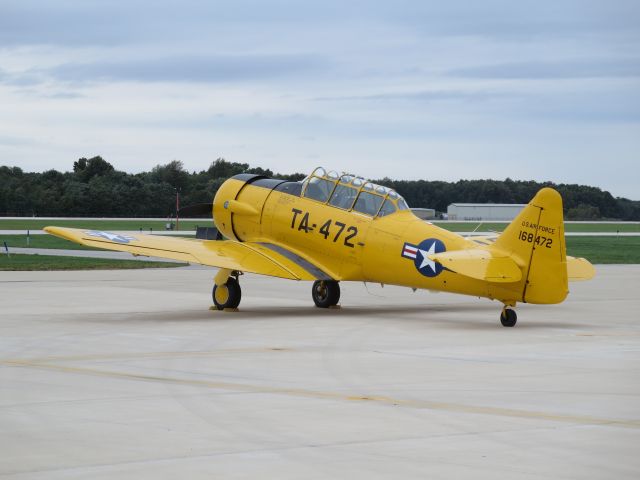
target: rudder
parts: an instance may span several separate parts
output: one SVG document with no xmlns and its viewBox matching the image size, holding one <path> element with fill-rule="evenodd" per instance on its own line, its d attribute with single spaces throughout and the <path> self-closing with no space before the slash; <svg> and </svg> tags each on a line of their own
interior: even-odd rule
<svg viewBox="0 0 640 480">
<path fill-rule="evenodd" d="M 522 269 L 523 274 L 522 289 L 520 301 L 528 303 L 550 304 L 563 302 L 568 293 L 568 282 L 564 231 L 562 198 L 558 192 L 551 188 L 542 188 L 498 238 L 492 247 L 513 258 Z"/>
</svg>

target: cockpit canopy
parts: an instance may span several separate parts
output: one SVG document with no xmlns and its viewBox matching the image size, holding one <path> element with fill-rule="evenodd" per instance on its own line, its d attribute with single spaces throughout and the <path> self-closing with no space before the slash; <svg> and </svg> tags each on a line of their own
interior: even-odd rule
<svg viewBox="0 0 640 480">
<path fill-rule="evenodd" d="M 348 174 L 341 175 L 334 171 L 327 172 L 324 168 L 318 166 L 302 183 L 302 196 L 342 209 L 355 211 L 370 216 L 384 216 L 392 214 L 400 210 L 409 210 L 405 200 L 392 189 L 371 183 L 363 178 Z"/>
</svg>

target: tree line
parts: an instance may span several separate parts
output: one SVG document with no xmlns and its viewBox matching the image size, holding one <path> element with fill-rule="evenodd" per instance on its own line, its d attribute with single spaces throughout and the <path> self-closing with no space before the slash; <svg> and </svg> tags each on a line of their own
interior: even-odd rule
<svg viewBox="0 0 640 480">
<path fill-rule="evenodd" d="M 175 214 L 176 191 L 180 192 L 181 206 L 210 202 L 220 186 L 227 178 L 240 173 L 252 173 L 295 181 L 306 177 L 301 173 L 283 174 L 242 163 L 230 162 L 220 158 L 211 163 L 207 170 L 188 172 L 179 160 L 154 167 L 151 171 L 133 174 L 117 170 L 99 155 L 90 159 L 82 158 L 75 162 L 71 172 L 52 170 L 41 172 L 25 172 L 18 167 L 0 166 L 0 216 L 58 216 L 167 217 Z M 396 180 L 384 178 L 374 182 L 393 188 L 405 198 L 410 206 L 432 208 L 444 213 L 450 203 L 527 203 L 541 187 L 550 186 L 557 189 L 563 197 L 566 218 L 576 220 L 616 219 L 625 220 L 640 220 L 640 202 L 622 198 L 614 198 L 611 194 L 596 187 L 572 184 L 555 184 L 548 182 L 502 180 L 462 180 L 455 182 L 416 180 Z"/>
</svg>

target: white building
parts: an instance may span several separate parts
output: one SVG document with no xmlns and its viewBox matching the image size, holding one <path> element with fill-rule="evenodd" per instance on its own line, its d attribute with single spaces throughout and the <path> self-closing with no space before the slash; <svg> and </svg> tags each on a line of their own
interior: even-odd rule
<svg viewBox="0 0 640 480">
<path fill-rule="evenodd" d="M 468 221 L 510 221 L 514 219 L 525 206 L 525 204 L 492 204 L 458 203 L 454 203 L 448 206 L 447 211 L 449 220 Z"/>
</svg>

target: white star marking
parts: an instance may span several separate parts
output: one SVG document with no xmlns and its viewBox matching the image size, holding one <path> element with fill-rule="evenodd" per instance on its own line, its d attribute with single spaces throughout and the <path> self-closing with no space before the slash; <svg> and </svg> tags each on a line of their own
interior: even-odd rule
<svg viewBox="0 0 640 480">
<path fill-rule="evenodd" d="M 434 273 L 436 270 L 435 265 L 435 261 L 428 258 L 428 255 L 431 255 L 435 253 L 436 242 L 434 241 L 431 245 L 428 251 L 426 251 L 421 249 L 419 250 L 422 256 L 422 262 L 418 270 L 422 270 L 425 266 L 429 266 Z"/>
<path fill-rule="evenodd" d="M 109 240 L 113 242 L 122 243 L 128 243 L 129 241 L 136 240 L 135 237 L 128 236 L 124 235 L 101 231 L 88 231 L 87 234 L 91 236 L 104 238 Z"/>
</svg>

